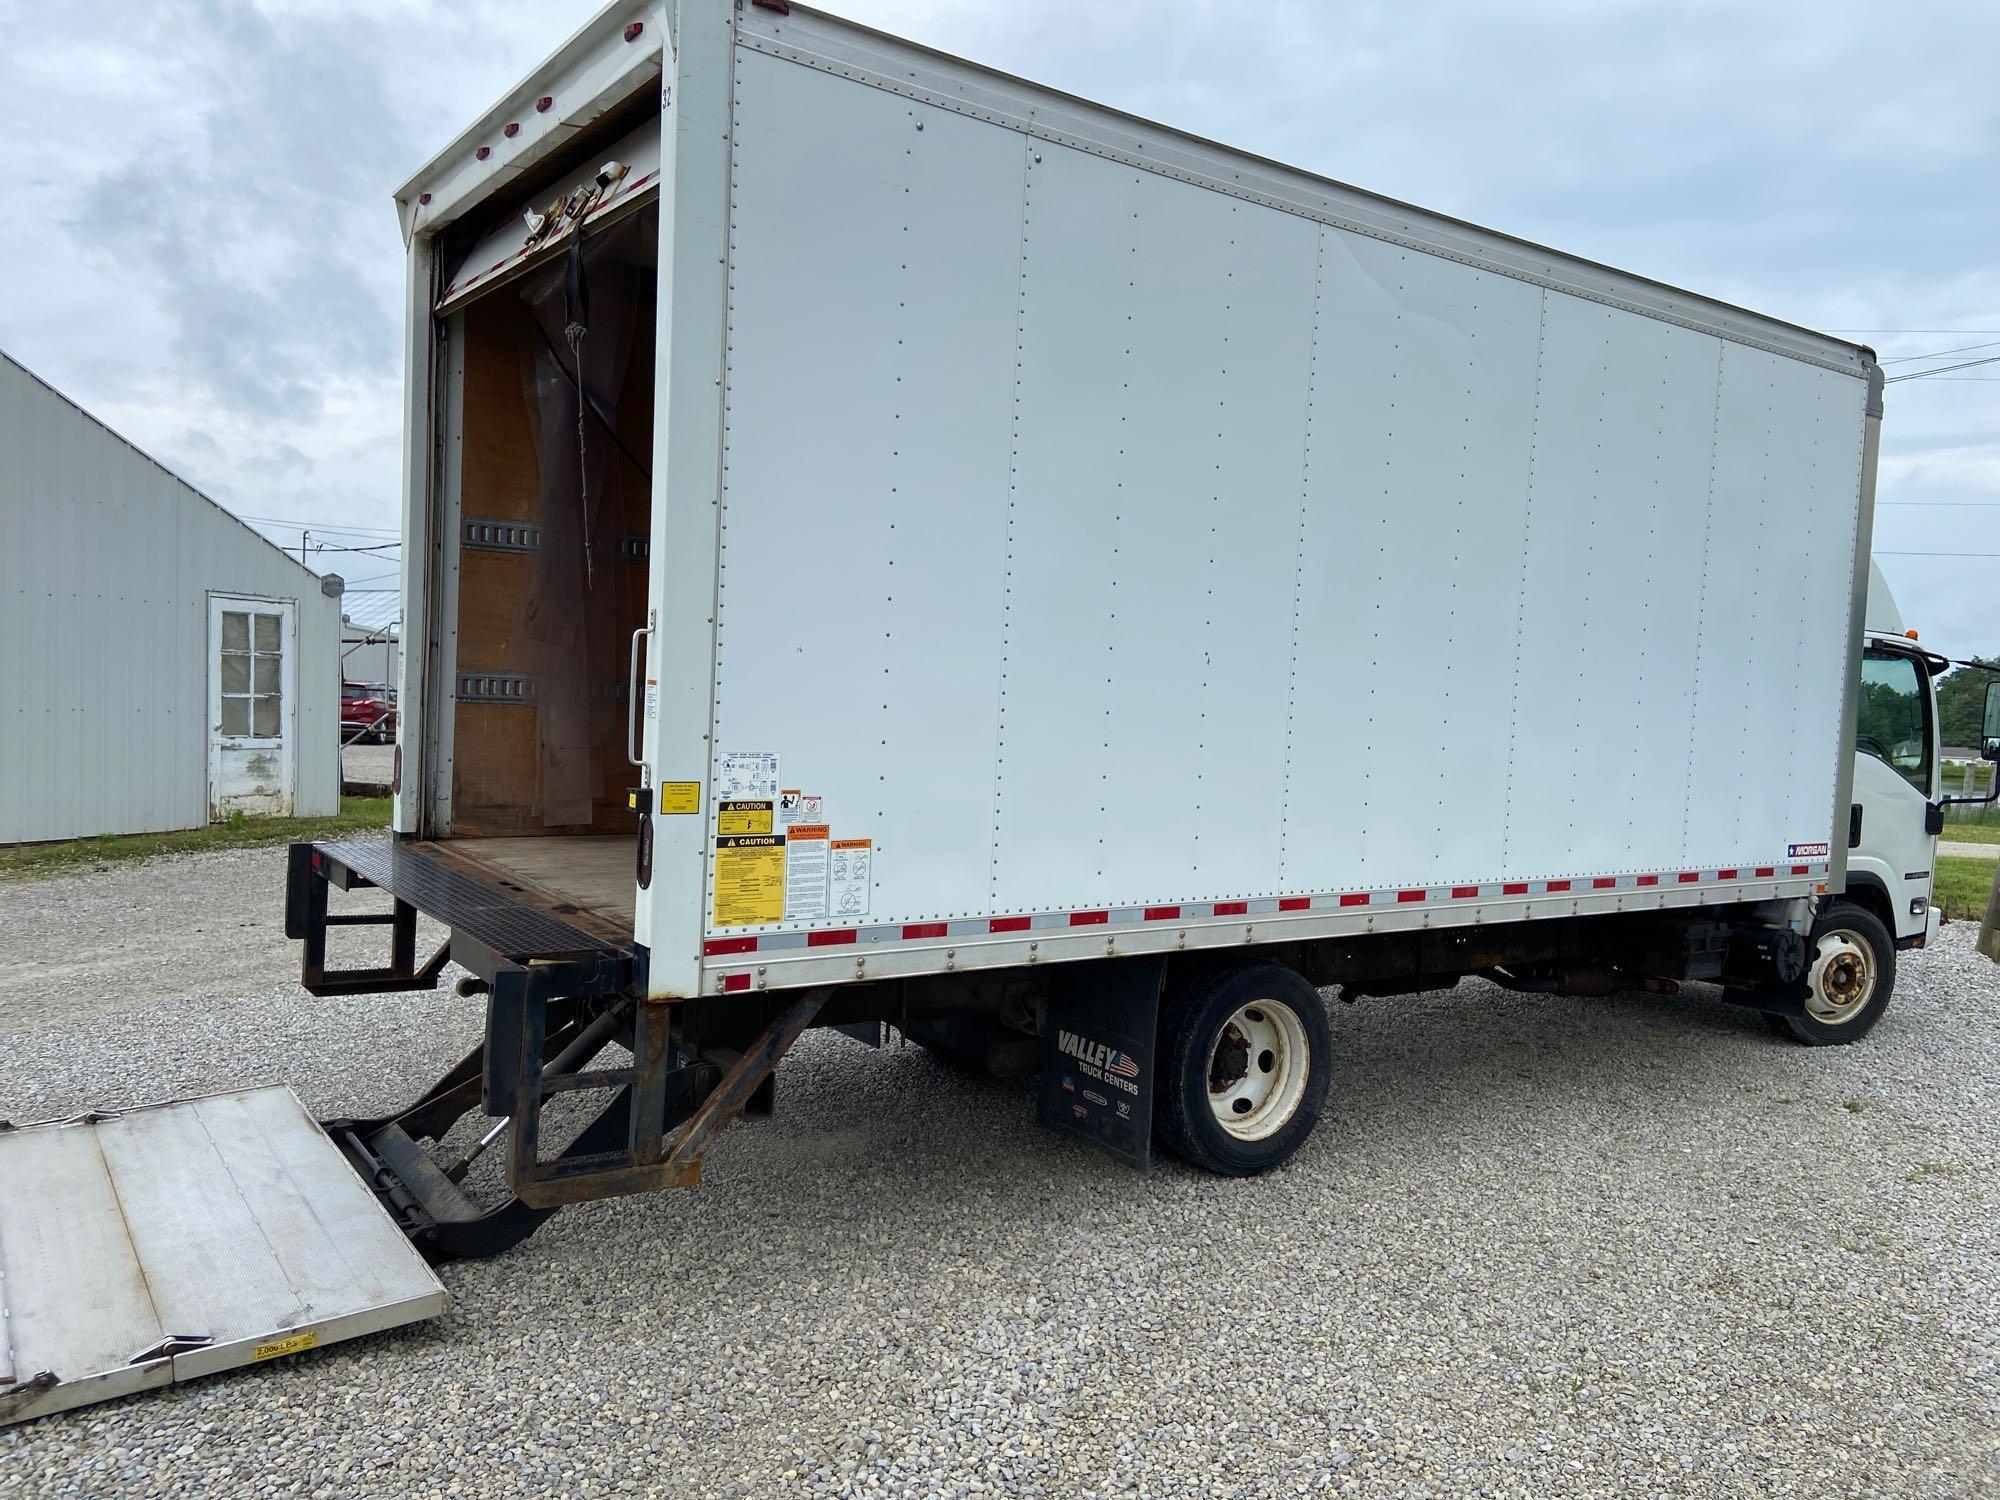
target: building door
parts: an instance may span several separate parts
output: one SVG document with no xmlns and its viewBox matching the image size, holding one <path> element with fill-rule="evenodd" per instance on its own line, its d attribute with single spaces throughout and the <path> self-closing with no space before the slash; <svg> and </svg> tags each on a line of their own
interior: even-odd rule
<svg viewBox="0 0 2000 1500">
<path fill-rule="evenodd" d="M 296 749 L 294 668 L 296 607 L 293 602 L 211 594 L 209 617 L 209 794 L 211 818 L 220 819 L 235 813 L 288 816 L 293 810 Z"/>
</svg>

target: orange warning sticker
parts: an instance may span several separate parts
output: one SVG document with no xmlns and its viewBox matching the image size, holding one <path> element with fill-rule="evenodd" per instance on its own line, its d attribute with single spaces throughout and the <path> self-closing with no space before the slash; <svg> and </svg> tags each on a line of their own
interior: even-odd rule
<svg viewBox="0 0 2000 1500">
<path fill-rule="evenodd" d="M 872 902 L 872 839 L 838 839 L 830 841 L 828 888 L 829 915 L 840 920 L 869 916 Z"/>
</svg>

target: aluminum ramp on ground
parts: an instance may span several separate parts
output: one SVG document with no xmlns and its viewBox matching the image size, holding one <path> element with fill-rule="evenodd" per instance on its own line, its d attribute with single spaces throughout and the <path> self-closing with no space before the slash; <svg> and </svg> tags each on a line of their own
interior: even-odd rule
<svg viewBox="0 0 2000 1500">
<path fill-rule="evenodd" d="M 434 1316 L 449 1300 L 436 1276 L 288 1087 L 270 1086 L 0 1130 L 0 1425 L 174 1383 Z"/>
</svg>

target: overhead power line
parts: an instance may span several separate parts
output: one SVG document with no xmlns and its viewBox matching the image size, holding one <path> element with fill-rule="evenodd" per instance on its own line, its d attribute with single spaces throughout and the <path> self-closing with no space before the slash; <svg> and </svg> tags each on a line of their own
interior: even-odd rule
<svg viewBox="0 0 2000 1500">
<path fill-rule="evenodd" d="M 1992 342 L 1986 342 L 1938 351 L 1933 353 L 1906 355 L 1883 359 L 1879 361 L 1883 365 L 1946 357 L 1946 356 L 1996 347 L 2000 347 L 2000 343 Z"/>
<path fill-rule="evenodd" d="M 1888 377 L 1886 383 L 1897 383 L 1912 380 L 1928 378 L 1958 370 L 2000 362 L 2000 354 L 1983 358 L 1940 367 L 1936 369 Z"/>
<path fill-rule="evenodd" d="M 343 525 L 309 520 L 238 514 L 238 519 L 255 524 L 305 528 L 317 533 L 395 537 L 400 535 L 400 528 Z"/>
</svg>

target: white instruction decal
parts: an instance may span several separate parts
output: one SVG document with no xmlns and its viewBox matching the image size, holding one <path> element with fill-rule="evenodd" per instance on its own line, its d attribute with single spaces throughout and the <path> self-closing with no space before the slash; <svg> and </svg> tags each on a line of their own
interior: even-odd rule
<svg viewBox="0 0 2000 1500">
<path fill-rule="evenodd" d="M 866 917 L 870 912 L 872 880 L 872 839 L 843 839 L 831 841 L 829 881 L 830 915 L 836 918 Z"/>
<path fill-rule="evenodd" d="M 711 796 L 716 801 L 776 801 L 779 790 L 779 758 L 777 752 L 734 752 L 719 755 Z"/>
<path fill-rule="evenodd" d="M 788 861 L 786 874 L 784 920 L 808 921 L 826 918 L 828 913 L 829 830 L 826 826 L 794 823 L 787 828 Z"/>
<path fill-rule="evenodd" d="M 658 714 L 658 687 L 656 679 L 649 679 L 645 685 L 643 703 L 644 718 L 649 722 L 656 721 Z"/>
<path fill-rule="evenodd" d="M 820 824 L 824 821 L 822 814 L 823 798 L 817 794 L 808 794 L 794 789 L 781 789 L 778 798 L 778 821 L 782 824 L 800 823 L 810 825 Z"/>
</svg>

